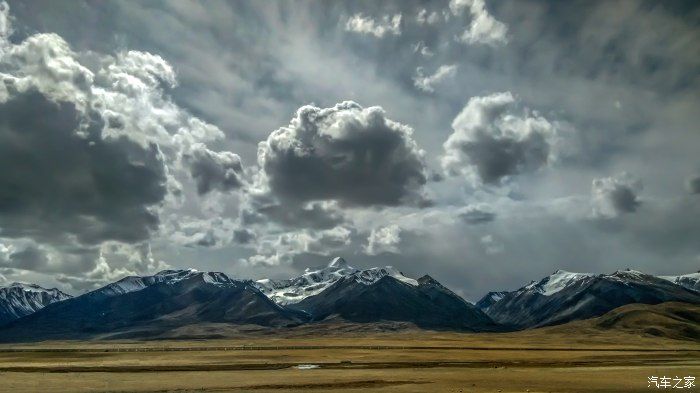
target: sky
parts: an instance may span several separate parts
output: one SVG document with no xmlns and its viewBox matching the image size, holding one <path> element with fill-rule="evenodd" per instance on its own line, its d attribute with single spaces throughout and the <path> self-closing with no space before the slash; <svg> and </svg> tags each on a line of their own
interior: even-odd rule
<svg viewBox="0 0 700 393">
<path fill-rule="evenodd" d="M 70 1 L 35 0 L 0 3 L 0 283 L 33 282 L 77 295 L 128 275 L 151 274 L 170 267 L 222 272 L 238 278 L 289 278 L 340 255 L 357 268 L 392 265 L 413 278 L 428 274 L 471 301 L 492 290 L 511 290 L 558 270 L 602 273 L 629 268 L 653 274 L 683 274 L 700 270 L 700 7 L 692 1 L 537 1 L 533 0 L 365 1 Z"/>
</svg>

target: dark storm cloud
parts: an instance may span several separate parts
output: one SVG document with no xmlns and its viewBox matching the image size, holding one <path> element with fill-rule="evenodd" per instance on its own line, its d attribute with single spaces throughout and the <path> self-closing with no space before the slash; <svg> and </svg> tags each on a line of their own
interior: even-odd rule
<svg viewBox="0 0 700 393">
<path fill-rule="evenodd" d="M 252 242 L 256 237 L 255 233 L 247 229 L 238 229 L 233 231 L 233 242 L 240 244 L 248 244 Z"/>
<path fill-rule="evenodd" d="M 595 179 L 592 184 L 593 204 L 594 214 L 600 217 L 615 217 L 621 214 L 636 212 L 641 203 L 639 199 L 638 194 L 642 187 L 641 181 L 635 179 L 625 173 L 623 173 L 617 176 Z"/>
<path fill-rule="evenodd" d="M 83 120 L 71 103 L 53 102 L 37 92 L 28 92 L 17 96 L 0 105 L 0 168 L 4 168 L 0 173 L 0 235 L 7 237 L 28 237 L 42 241 L 57 241 L 65 235 L 74 235 L 81 243 L 94 244 L 107 240 L 134 242 L 148 238 L 150 232 L 158 227 L 158 218 L 149 208 L 162 201 L 166 193 L 164 166 L 160 152 L 154 144 L 146 149 L 124 138 L 106 140 L 99 137 L 103 119 L 96 115 L 89 120 L 86 137 L 76 134 Z"/>
<path fill-rule="evenodd" d="M 421 188 L 426 182 L 426 170 L 423 158 L 424 153 L 412 138 L 412 130 L 406 126 L 388 119 L 380 107 L 365 108 L 353 102 L 344 102 L 325 109 L 312 106 L 305 106 L 299 109 L 289 125 L 273 132 L 258 148 L 258 162 L 262 172 L 263 187 L 268 187 L 272 193 L 282 199 L 300 202 L 319 200 L 334 200 L 349 206 L 370 206 L 374 205 L 393 206 L 405 204 L 417 205 L 424 201 Z"/>
<path fill-rule="evenodd" d="M 513 68 L 532 76 L 548 77 L 554 74 L 582 77 L 592 80 L 602 80 L 610 83 L 643 86 L 658 93 L 671 94 L 680 90 L 693 91 L 700 82 L 700 78 L 695 70 L 700 66 L 700 59 L 695 53 L 695 44 L 700 38 L 697 22 L 700 17 L 700 10 L 695 2 L 679 1 L 675 2 L 626 0 L 617 2 L 599 1 L 574 3 L 553 1 L 544 2 L 534 1 L 490 2 L 502 20 L 511 27 L 511 43 L 520 51 Z M 515 23 L 518 18 L 528 17 L 528 24 Z"/>
<path fill-rule="evenodd" d="M 46 270 L 48 263 L 48 259 L 46 254 L 35 246 L 27 246 L 25 249 L 11 253 L 5 261 L 0 260 L 0 262 L 10 268 L 14 268 L 39 271 Z"/>
<path fill-rule="evenodd" d="M 271 221 L 285 226 L 301 228 L 328 229 L 336 226 L 344 222 L 345 218 L 343 213 L 335 204 L 322 202 L 296 203 L 291 203 L 281 204 L 269 196 L 264 195 L 262 196 L 253 196 L 249 199 L 247 204 L 242 207 L 240 214 L 243 225 L 252 224 L 265 224 Z"/>
<path fill-rule="evenodd" d="M 231 152 L 215 152 L 208 149 L 202 144 L 196 144 L 191 150 L 189 154 L 185 156 L 185 161 L 189 164 L 192 177 L 196 180 L 197 192 L 201 195 L 205 194 L 213 190 L 218 190 L 224 192 L 242 187 L 241 175 L 243 170 L 239 156 Z"/>
<path fill-rule="evenodd" d="M 494 221 L 496 218 L 496 213 L 481 208 L 477 206 L 469 206 L 461 211 L 460 210 L 459 217 L 466 223 L 472 225 L 482 224 Z"/>
<path fill-rule="evenodd" d="M 695 195 L 700 194 L 700 174 L 699 176 L 695 176 L 690 178 L 686 181 L 686 185 L 688 192 Z"/>
<path fill-rule="evenodd" d="M 616 210 L 621 212 L 630 213 L 635 212 L 640 204 L 640 202 L 636 194 L 630 187 L 617 185 L 614 189 L 610 191 L 609 197 L 613 205 Z"/>
</svg>

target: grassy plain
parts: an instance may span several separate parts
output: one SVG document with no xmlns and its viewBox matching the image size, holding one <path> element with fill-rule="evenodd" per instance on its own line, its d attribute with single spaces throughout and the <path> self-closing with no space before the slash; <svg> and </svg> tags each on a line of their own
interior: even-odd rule
<svg viewBox="0 0 700 393">
<path fill-rule="evenodd" d="M 246 332 L 236 339 L 54 342 L 0 345 L 0 392 L 277 392 L 306 391 L 357 392 L 361 391 L 398 392 L 649 392 L 647 376 L 700 376 L 700 342 L 669 339 L 618 331 L 589 329 L 579 324 L 513 333 L 489 334 L 467 334 L 411 330 L 398 332 L 355 331 L 329 326 L 274 332 Z M 305 364 L 319 367 L 304 369 Z"/>
</svg>

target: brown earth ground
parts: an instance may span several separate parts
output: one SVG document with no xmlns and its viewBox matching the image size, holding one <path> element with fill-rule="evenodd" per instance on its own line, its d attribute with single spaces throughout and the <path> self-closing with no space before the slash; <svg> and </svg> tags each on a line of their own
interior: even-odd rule
<svg viewBox="0 0 700 393">
<path fill-rule="evenodd" d="M 485 333 L 475 334 L 423 331 L 402 326 L 400 331 L 390 331 L 395 325 L 360 327 L 349 325 L 321 324 L 288 330 L 237 329 L 235 338 L 143 341 L 108 341 L 52 342 L 0 345 L 0 392 L 289 392 L 293 391 L 338 392 L 649 392 L 648 376 L 700 377 L 700 340 L 670 330 L 677 324 L 667 322 L 668 310 L 683 310 L 686 316 L 700 311 L 697 306 L 670 304 L 650 307 L 646 323 L 640 324 L 640 306 L 615 311 L 615 328 L 610 328 L 610 316 L 555 327 L 512 333 Z M 179 332 L 194 335 L 214 332 L 232 334 L 228 326 L 198 326 L 197 331 Z M 314 365 L 318 368 L 304 369 L 298 365 Z M 659 336 L 660 325 L 667 334 Z M 628 311 L 633 318 L 623 317 Z M 700 391 L 694 388 L 681 391 Z"/>
</svg>

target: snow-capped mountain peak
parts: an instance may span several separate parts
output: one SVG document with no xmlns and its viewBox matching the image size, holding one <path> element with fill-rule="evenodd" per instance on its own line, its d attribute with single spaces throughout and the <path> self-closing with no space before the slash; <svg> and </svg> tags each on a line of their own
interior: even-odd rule
<svg viewBox="0 0 700 393">
<path fill-rule="evenodd" d="M 660 278 L 674 283 L 682 286 L 689 289 L 695 290 L 700 292 L 700 272 L 699 272 L 676 276 L 657 276 Z"/>
<path fill-rule="evenodd" d="M 310 296 L 316 295 L 344 277 L 350 277 L 359 283 L 369 286 L 385 276 L 390 276 L 409 285 L 417 286 L 419 282 L 405 276 L 392 266 L 378 267 L 362 270 L 352 267 L 343 258 L 337 257 L 332 259 L 327 266 L 315 269 L 306 269 L 305 273 L 298 277 L 284 280 L 262 279 L 256 281 L 258 288 L 271 299 L 281 305 L 297 303 Z"/>
<path fill-rule="evenodd" d="M 331 261 L 328 266 L 330 268 L 341 268 L 348 267 L 348 263 L 341 257 L 336 257 L 331 260 Z"/>
<path fill-rule="evenodd" d="M 50 304 L 71 298 L 71 296 L 62 292 L 55 288 L 47 289 L 35 284 L 28 284 L 15 282 L 6 287 L 0 287 L 0 324 L 13 320 L 32 313 Z"/>
<path fill-rule="evenodd" d="M 277 303 L 282 305 L 286 304 L 297 303 L 305 298 L 319 293 L 343 277 L 349 276 L 361 271 L 351 266 L 342 258 L 336 257 L 325 267 L 314 269 L 306 269 L 305 273 L 300 276 L 295 278 L 279 280 L 267 279 L 261 279 L 256 281 L 256 285 L 264 294 Z"/>
<path fill-rule="evenodd" d="M 589 273 L 577 273 L 561 270 L 557 270 L 552 274 L 544 278 L 538 282 L 532 282 L 521 289 L 523 290 L 534 291 L 546 296 L 550 296 L 562 290 L 568 286 L 586 278 L 595 276 L 595 274 Z"/>
<path fill-rule="evenodd" d="M 173 270 L 163 270 L 151 276 L 129 276 L 99 289 L 96 292 L 109 296 L 113 296 L 142 290 L 149 286 L 160 283 L 173 284 L 199 275 L 205 283 L 216 285 L 227 285 L 237 281 L 228 277 L 226 274 L 218 272 L 199 272 L 197 269 L 191 269 Z"/>
</svg>

